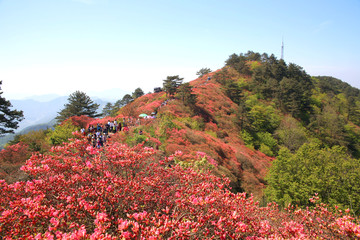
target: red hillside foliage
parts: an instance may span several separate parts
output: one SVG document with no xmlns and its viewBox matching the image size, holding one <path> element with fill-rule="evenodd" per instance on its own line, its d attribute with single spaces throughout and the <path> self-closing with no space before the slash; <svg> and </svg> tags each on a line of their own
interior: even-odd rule
<svg viewBox="0 0 360 240">
<path fill-rule="evenodd" d="M 32 156 L 22 168 L 32 179 L 9 184 L 0 179 L 0 239 L 250 239 L 354 239 L 360 237 L 360 226 L 355 223 L 352 217 L 340 211 L 330 212 L 326 205 L 316 204 L 317 197 L 310 199 L 316 207 L 303 210 L 291 207 L 281 212 L 275 204 L 270 204 L 266 207 L 260 207 L 252 196 L 247 197 L 245 193 L 231 193 L 228 189 L 229 179 L 216 177 L 207 171 L 198 172 L 191 168 L 183 168 L 178 165 L 171 165 L 171 160 L 180 155 L 165 157 L 157 157 L 157 153 L 154 149 L 138 145 L 131 148 L 123 144 L 114 142 L 102 149 L 95 149 L 87 145 L 87 140 L 77 140 L 52 148 L 49 154 Z M 206 153 L 198 152 L 197 158 L 207 157 Z"/>
<path fill-rule="evenodd" d="M 152 93 L 144 95 L 136 99 L 131 103 L 124 107 L 124 108 L 120 109 L 119 113 L 124 115 L 125 116 L 129 116 L 128 111 L 127 111 L 130 107 L 132 111 L 131 110 L 132 117 L 138 117 L 139 114 L 144 113 L 148 115 L 157 110 L 160 106 L 166 99 L 166 95 L 163 91 L 158 93 Z"/>
<path fill-rule="evenodd" d="M 6 148 L 0 151 L 0 178 L 2 179 L 6 179 L 9 183 L 17 180 L 13 178 L 19 177 L 18 175 L 14 173 L 18 173 L 19 169 L 26 161 L 31 155 L 31 151 L 29 150 L 28 145 L 22 142 L 19 142 L 19 143 L 12 145 L 7 146 Z"/>
<path fill-rule="evenodd" d="M 183 129 L 182 130 L 168 129 L 166 133 L 167 136 L 165 142 L 161 145 L 167 154 L 173 154 L 180 149 L 183 153 L 183 159 L 190 162 L 199 150 L 208 154 L 221 166 L 217 172 L 220 175 L 225 175 L 231 178 L 232 182 L 238 182 L 234 186 L 236 191 L 242 189 L 255 194 L 257 198 L 262 196 L 262 191 L 264 187 L 264 178 L 272 160 L 271 158 L 258 151 L 251 150 L 246 147 L 239 136 L 240 130 L 238 126 L 234 123 L 238 106 L 228 97 L 224 94 L 223 87 L 218 81 L 217 78 L 231 79 L 235 81 L 244 77 L 231 68 L 224 68 L 205 75 L 195 80 L 190 82 L 193 93 L 197 95 L 197 100 L 196 107 L 192 113 L 183 104 L 180 100 L 169 100 L 166 105 L 162 105 L 166 99 L 166 95 L 164 92 L 148 94 L 136 99 L 121 111 L 122 114 L 129 113 L 136 116 L 142 113 L 150 114 L 156 111 L 160 114 L 171 115 L 175 117 L 174 122 Z M 191 118 L 193 122 L 203 122 L 203 129 L 196 130 L 181 122 L 181 118 Z M 148 123 L 155 125 L 155 134 L 160 138 L 160 133 L 157 128 L 157 119 Z M 209 75 L 211 79 L 208 80 Z"/>
<path fill-rule="evenodd" d="M 239 136 L 240 128 L 235 123 L 237 118 L 236 114 L 238 107 L 230 98 L 225 95 L 223 87 L 219 82 L 230 80 L 237 81 L 244 78 L 244 77 L 231 68 L 227 67 L 205 75 L 195 80 L 190 82 L 193 94 L 197 95 L 197 102 L 195 108 L 185 107 L 181 101 L 176 99 L 168 99 L 165 92 L 147 94 L 142 96 L 120 109 L 118 116 L 114 118 L 108 117 L 101 119 L 84 119 L 81 121 L 75 117 L 72 121 L 77 122 L 81 122 L 82 127 L 86 122 L 86 128 L 90 125 L 104 124 L 110 121 L 116 120 L 120 121 L 124 118 L 138 118 L 139 114 L 144 113 L 149 115 L 154 112 L 158 112 L 158 117 L 164 115 L 166 116 L 171 115 L 175 118 L 174 123 L 182 128 L 181 130 L 171 129 L 163 130 L 159 131 L 158 125 L 161 119 L 147 120 L 142 120 L 142 130 L 146 133 L 146 127 L 154 127 L 153 134 L 147 133 L 147 140 L 162 146 L 162 149 L 168 154 L 172 154 L 179 150 L 184 151 L 183 160 L 190 160 L 200 151 L 210 155 L 220 166 L 216 173 L 219 175 L 225 175 L 231 178 L 234 190 L 246 190 L 247 192 L 254 193 L 256 198 L 261 197 L 264 186 L 264 178 L 272 160 L 271 158 L 258 151 L 254 151 L 247 148 Z M 134 133 L 116 136 L 112 138 L 121 141 L 126 141 L 127 137 L 136 137 Z M 198 128 L 193 130 L 190 125 L 197 122 Z M 183 118 L 190 119 L 187 123 L 183 123 Z M 162 143 L 155 139 L 161 139 Z M 209 75 L 211 79 L 208 80 Z"/>
<path fill-rule="evenodd" d="M 62 124 L 64 124 L 68 121 L 71 121 L 74 126 L 77 126 L 81 128 L 86 128 L 91 121 L 94 121 L 94 118 L 89 117 L 84 115 L 80 116 L 73 116 L 69 118 L 62 122 Z"/>
<path fill-rule="evenodd" d="M 90 125 L 104 124 L 110 121 L 137 118 L 140 113 L 150 114 L 155 111 L 159 113 L 157 118 L 129 126 L 129 131 L 114 132 L 102 148 L 93 148 L 84 136 L 75 131 L 76 138 L 53 148 L 46 154 L 33 154 L 21 169 L 29 181 L 19 181 L 9 184 L 0 179 L 0 239 L 249 239 L 360 239 L 360 225 L 346 212 L 338 210 L 330 211 L 328 206 L 318 203 L 319 198 L 315 196 L 309 200 L 312 206 L 302 210 L 292 206 L 281 210 L 273 202 L 262 208 L 256 200 L 261 198 L 264 185 L 264 177 L 273 159 L 258 151 L 252 150 L 245 146 L 240 136 L 240 129 L 236 122 L 236 113 L 238 106 L 227 97 L 220 82 L 225 79 L 237 80 L 243 77 L 229 67 L 206 75 L 190 82 L 197 97 L 196 106 L 184 106 L 178 98 L 167 101 L 165 92 L 143 95 L 121 109 L 118 116 L 95 119 L 84 116 L 68 118 L 76 126 L 86 128 Z M 0 152 L 0 173 L 3 178 L 13 165 L 20 165 L 30 155 L 26 145 L 20 143 Z"/>
<path fill-rule="evenodd" d="M 31 153 L 28 149 L 28 145 L 24 143 L 20 142 L 19 143 L 12 145 L 7 146 L 6 148 L 0 151 L 0 163 L 7 163 L 16 164 L 23 163 L 30 157 Z"/>
</svg>

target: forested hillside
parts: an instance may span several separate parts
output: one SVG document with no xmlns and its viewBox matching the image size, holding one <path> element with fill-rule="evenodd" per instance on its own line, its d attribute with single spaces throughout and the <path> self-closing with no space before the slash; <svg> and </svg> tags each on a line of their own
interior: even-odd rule
<svg viewBox="0 0 360 240">
<path fill-rule="evenodd" d="M 12 224 L 16 222 L 19 233 L 45 238 L 59 231 L 59 237 L 102 237 L 120 235 L 125 238 L 158 236 L 154 238 L 194 238 L 206 236 L 218 236 L 223 239 L 252 237 L 273 238 L 360 238 L 360 228 L 351 216 L 356 218 L 360 213 L 360 90 L 352 87 L 338 79 L 323 76 L 311 77 L 300 66 L 277 59 L 274 55 L 249 52 L 245 54 L 233 54 L 225 62 L 225 66 L 215 72 L 205 68 L 199 71 L 199 78 L 184 84 L 180 75 L 165 78 L 163 89 L 154 93 L 133 95 L 125 104 L 109 109 L 109 116 L 95 119 L 85 116 L 70 117 L 52 130 L 33 132 L 18 136 L 0 154 L 1 176 L 10 183 L 23 180 L 9 185 L 2 181 L 2 188 L 7 197 L 1 203 L 0 232 L 10 233 Z M 102 148 L 93 147 L 86 134 L 72 133 L 94 126 L 104 126 L 113 121 L 121 123 L 123 128 L 112 133 Z M 20 207 L 21 201 L 26 198 L 32 199 L 28 206 Z M 29 218 L 35 224 L 19 229 Z M 36 223 L 47 222 L 44 228 L 36 228 Z M 22 169 L 18 169 L 35 152 Z M 303 208 L 290 207 L 282 211 L 289 204 Z M 23 214 L 23 220 L 15 220 Z"/>
</svg>

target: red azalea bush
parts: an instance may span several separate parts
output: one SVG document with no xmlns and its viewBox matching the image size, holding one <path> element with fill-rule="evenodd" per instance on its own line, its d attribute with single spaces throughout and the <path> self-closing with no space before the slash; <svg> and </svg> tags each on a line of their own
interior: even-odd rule
<svg viewBox="0 0 360 240">
<path fill-rule="evenodd" d="M 0 151 L 0 178 L 2 179 L 6 179 L 6 181 L 11 182 L 12 182 L 16 181 L 19 177 L 23 177 L 22 174 L 18 174 L 19 170 L 19 169 L 26 161 L 31 155 L 31 152 L 28 145 L 22 142 L 19 142 L 19 143 L 7 146 L 6 148 Z"/>
<path fill-rule="evenodd" d="M 61 123 L 62 125 L 69 121 L 73 124 L 72 125 L 76 126 L 80 128 L 86 128 L 87 126 L 90 122 L 96 120 L 93 118 L 89 117 L 85 115 L 80 115 L 82 116 L 74 116 L 70 117 Z"/>
<path fill-rule="evenodd" d="M 161 104 L 165 101 L 161 99 L 159 100 L 154 100 L 150 102 L 143 105 L 144 106 L 139 106 L 138 111 L 138 112 L 143 113 L 145 113 L 149 115 L 153 112 L 158 110 L 157 109 L 161 106 Z"/>
<path fill-rule="evenodd" d="M 87 145 L 87 140 L 77 139 L 53 148 L 48 155 L 33 155 L 22 168 L 33 180 L 7 185 L 4 180 L 0 181 L 0 238 L 5 239 L 155 239 L 320 239 L 340 239 L 360 237 L 360 228 L 348 214 L 340 212 L 332 213 L 321 204 L 313 209 L 302 210 L 289 208 L 287 212 L 279 210 L 273 203 L 262 209 L 251 197 L 247 198 L 245 193 L 234 194 L 227 190 L 229 181 L 215 176 L 206 171 L 201 173 L 189 168 L 183 168 L 178 165 L 170 165 L 173 156 L 161 158 L 154 149 L 138 145 L 131 148 L 125 145 L 115 142 L 102 149 L 95 149 Z"/>
<path fill-rule="evenodd" d="M 31 155 L 28 145 L 22 142 L 19 142 L 19 143 L 7 146 L 6 148 L 0 151 L 0 163 L 6 163 L 15 164 L 24 163 Z"/>
</svg>

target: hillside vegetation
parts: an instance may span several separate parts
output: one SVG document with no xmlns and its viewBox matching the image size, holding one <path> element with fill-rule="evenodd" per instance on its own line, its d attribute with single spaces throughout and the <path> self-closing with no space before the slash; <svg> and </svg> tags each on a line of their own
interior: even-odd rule
<svg viewBox="0 0 360 240">
<path fill-rule="evenodd" d="M 269 55 L 250 52 L 243 54 L 233 54 L 227 59 L 223 68 L 213 72 L 207 70 L 198 78 L 188 83 L 181 83 L 179 76 L 168 77 L 164 82 L 164 91 L 139 96 L 119 109 L 115 116 L 96 119 L 84 116 L 72 116 L 53 130 L 39 131 L 17 136 L 0 155 L 2 177 L 12 184 L 2 183 L 4 199 L 1 203 L 0 232 L 31 237 L 47 238 L 53 236 L 68 238 L 104 238 L 114 236 L 129 238 L 156 236 L 153 238 L 232 238 L 236 239 L 277 238 L 309 239 L 314 238 L 360 238 L 360 228 L 351 216 L 359 216 L 360 210 L 360 119 L 360 90 L 332 77 L 310 77 L 299 65 L 288 64 Z M 116 120 L 120 122 L 136 119 L 141 113 L 155 116 L 131 125 L 129 131 L 121 131 L 112 135 L 107 145 L 100 149 L 92 148 L 80 134 L 72 135 L 75 131 Z M 19 169 L 33 152 L 37 152 L 23 167 Z M 22 205 L 21 199 L 29 199 L 29 205 Z M 30 223 L 26 228 L 22 228 L 23 224 Z M 39 228 L 39 222 L 46 224 Z"/>
</svg>

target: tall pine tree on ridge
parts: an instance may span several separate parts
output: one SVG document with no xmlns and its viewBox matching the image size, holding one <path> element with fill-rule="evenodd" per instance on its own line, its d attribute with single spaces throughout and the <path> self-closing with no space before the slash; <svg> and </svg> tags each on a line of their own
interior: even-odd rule
<svg viewBox="0 0 360 240">
<path fill-rule="evenodd" d="M 85 94 L 86 93 L 80 91 L 76 91 L 70 95 L 68 99 L 69 103 L 65 104 L 65 108 L 61 110 L 56 118 L 59 122 L 61 122 L 68 118 L 72 116 L 79 116 L 84 115 L 95 118 L 101 116 L 101 114 L 98 114 L 97 111 L 99 104 L 94 103 L 89 96 Z"/>
</svg>

